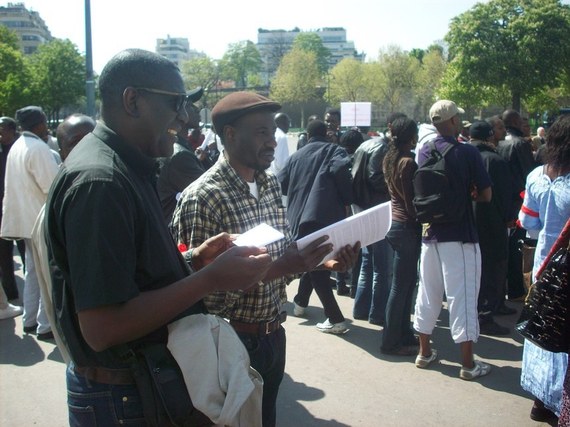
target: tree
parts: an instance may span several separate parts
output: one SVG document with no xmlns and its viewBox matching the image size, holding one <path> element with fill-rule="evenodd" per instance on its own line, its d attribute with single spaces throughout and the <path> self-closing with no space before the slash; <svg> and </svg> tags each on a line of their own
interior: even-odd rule
<svg viewBox="0 0 570 427">
<path fill-rule="evenodd" d="M 312 52 L 315 54 L 317 63 L 320 71 L 323 76 L 326 73 L 329 67 L 329 59 L 331 55 L 330 51 L 324 46 L 320 37 L 315 33 L 304 32 L 296 36 L 293 43 L 293 48 L 301 49 L 305 51 Z"/>
<path fill-rule="evenodd" d="M 386 51 L 380 52 L 378 63 L 378 80 L 375 81 L 373 93 L 377 103 L 383 104 L 387 107 L 389 112 L 402 111 L 404 106 L 404 101 L 412 98 L 416 83 L 419 70 L 419 61 L 415 58 L 406 53 L 396 46 L 390 46 Z"/>
<path fill-rule="evenodd" d="M 236 82 L 236 86 L 240 88 L 246 88 L 249 75 L 260 73 L 262 66 L 262 62 L 260 54 L 255 44 L 251 40 L 230 44 L 220 63 L 221 71 L 224 78 L 230 79 Z"/>
<path fill-rule="evenodd" d="M 301 126 L 304 127 L 304 104 L 318 97 L 318 84 L 320 80 L 320 73 L 315 54 L 298 48 L 294 48 L 284 56 L 273 80 L 271 84 L 271 98 L 282 103 L 296 103 L 300 105 L 301 111 Z"/>
<path fill-rule="evenodd" d="M 29 57 L 29 63 L 32 79 L 32 96 L 35 103 L 43 107 L 49 119 L 53 121 L 58 121 L 60 112 L 63 107 L 75 105 L 83 99 L 85 92 L 85 61 L 75 45 L 70 40 L 60 40 L 56 39 L 46 44 L 40 45 L 35 53 Z"/>
<path fill-rule="evenodd" d="M 215 61 L 208 57 L 199 57 L 183 62 L 181 65 L 181 70 L 186 88 L 191 89 L 198 87 L 202 87 L 204 90 L 204 94 L 200 101 L 204 106 L 213 105 L 217 100 L 213 100 L 209 102 L 212 95 L 212 89 L 216 88 L 220 81 L 220 70 L 218 65 Z"/>
<path fill-rule="evenodd" d="M 415 115 L 418 118 L 423 119 L 427 118 L 428 111 L 431 106 L 436 100 L 436 93 L 441 81 L 447 67 L 447 63 L 440 49 L 430 49 L 422 55 L 421 65 L 417 77 L 417 83 L 415 93 L 417 103 Z"/>
<path fill-rule="evenodd" d="M 19 40 L 18 36 L 16 32 L 11 30 L 7 27 L 3 25 L 0 25 L 0 43 L 1 43 L 15 50 L 19 50 L 18 40 Z"/>
<path fill-rule="evenodd" d="M 25 64 L 17 43 L 18 39 L 16 33 L 4 26 L 0 25 L 0 115 L 13 116 L 15 111 L 28 103 L 29 97 L 29 78 L 30 74 Z"/>
<path fill-rule="evenodd" d="M 352 58 L 345 58 L 336 65 L 329 73 L 328 80 L 327 102 L 331 105 L 339 104 L 342 101 L 349 102 L 368 101 L 369 91 L 367 87 L 367 82 L 365 68 L 365 64 Z"/>
<path fill-rule="evenodd" d="M 492 0 L 487 3 L 478 3 L 470 10 L 454 18 L 445 39 L 449 45 L 449 52 L 457 72 L 457 83 L 468 88 L 474 86 L 495 88 L 503 86 L 507 88 L 511 98 L 512 108 L 520 110 L 521 100 L 539 89 L 555 85 L 561 73 L 570 66 L 570 46 L 567 42 L 570 38 L 570 6 L 561 4 L 560 0 Z"/>
</svg>

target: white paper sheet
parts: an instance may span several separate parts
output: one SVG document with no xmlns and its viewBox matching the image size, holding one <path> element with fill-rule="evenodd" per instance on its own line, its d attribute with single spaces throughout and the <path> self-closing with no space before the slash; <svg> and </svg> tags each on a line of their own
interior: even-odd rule
<svg viewBox="0 0 570 427">
<path fill-rule="evenodd" d="M 284 238 L 283 234 L 274 228 L 265 223 L 263 223 L 242 234 L 233 242 L 236 246 L 248 246 L 263 247 L 269 244 Z"/>
<path fill-rule="evenodd" d="M 324 235 L 328 235 L 329 239 L 325 243 L 333 243 L 333 251 L 322 260 L 321 263 L 333 258 L 339 249 L 346 245 L 353 245 L 359 240 L 363 247 L 384 239 L 391 226 L 391 202 L 386 202 L 361 212 L 317 231 L 298 240 L 297 245 L 299 249 L 303 249 L 311 242 Z"/>
</svg>

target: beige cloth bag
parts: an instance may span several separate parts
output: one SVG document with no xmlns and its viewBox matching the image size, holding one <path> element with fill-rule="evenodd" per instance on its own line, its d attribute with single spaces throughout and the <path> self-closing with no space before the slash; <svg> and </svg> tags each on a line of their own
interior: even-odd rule
<svg viewBox="0 0 570 427">
<path fill-rule="evenodd" d="M 262 427 L 261 417 L 263 382 L 260 374 L 251 367 L 248 353 L 232 327 L 222 317 L 206 314 L 197 314 L 185 317 L 168 325 L 169 337 L 167 346 L 180 367 L 194 407 L 206 415 L 215 423 L 219 425 L 246 427 Z"/>
</svg>

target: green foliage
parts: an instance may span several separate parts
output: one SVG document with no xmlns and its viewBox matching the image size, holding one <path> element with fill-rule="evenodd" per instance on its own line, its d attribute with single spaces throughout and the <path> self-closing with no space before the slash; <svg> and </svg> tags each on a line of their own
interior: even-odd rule
<svg viewBox="0 0 570 427">
<path fill-rule="evenodd" d="M 427 51 L 423 56 L 421 66 L 417 75 L 415 94 L 417 100 L 416 113 L 416 117 L 423 119 L 426 118 L 430 107 L 436 100 L 436 92 L 447 67 L 447 63 L 443 56 L 443 53 L 441 49 L 434 48 Z"/>
<path fill-rule="evenodd" d="M 247 82 L 250 75 L 259 73 L 262 68 L 262 62 L 260 54 L 255 44 L 252 41 L 248 40 L 229 45 L 228 49 L 220 62 L 221 75 L 223 79 L 230 79 L 236 82 L 237 87 L 242 88 L 247 87 Z"/>
<path fill-rule="evenodd" d="M 332 69 L 327 77 L 328 84 L 327 101 L 328 105 L 337 105 L 341 102 L 349 102 L 368 101 L 369 92 L 367 82 L 366 65 L 352 58 L 346 58 L 341 61 Z"/>
<path fill-rule="evenodd" d="M 19 38 L 16 32 L 15 32 L 4 25 L 0 25 L 0 44 L 6 45 L 11 48 L 15 50 L 19 50 Z"/>
<path fill-rule="evenodd" d="M 331 55 L 330 51 L 324 46 L 320 37 L 315 33 L 304 32 L 295 37 L 293 44 L 293 48 L 297 48 L 305 51 L 312 52 L 315 54 L 320 73 L 325 74 L 329 67 L 328 61 Z"/>
<path fill-rule="evenodd" d="M 320 80 L 320 73 L 315 54 L 298 48 L 293 48 L 289 53 L 285 54 L 274 78 L 271 83 L 271 98 L 282 103 L 296 103 L 301 104 L 317 98 L 318 91 L 317 87 Z"/>
<path fill-rule="evenodd" d="M 35 104 L 42 106 L 51 120 L 58 120 L 60 110 L 65 106 L 71 106 L 81 102 L 85 92 L 85 78 L 86 72 L 84 59 L 72 42 L 68 40 L 60 40 L 56 39 L 46 44 L 40 45 L 37 51 L 29 57 L 28 61 L 31 73 L 31 95 Z"/>
<path fill-rule="evenodd" d="M 212 105 L 218 100 L 212 99 L 212 90 L 220 83 L 220 70 L 218 65 L 215 61 L 208 57 L 200 57 L 186 61 L 181 64 L 181 70 L 186 88 L 191 89 L 198 87 L 204 88 L 204 94 L 199 102 L 205 106 Z"/>
<path fill-rule="evenodd" d="M 0 25 L 0 115 L 5 115 L 13 117 L 16 110 L 29 102 L 29 73 L 27 68 L 24 63 L 23 56 L 13 38 L 13 32 L 7 31 L 6 27 Z"/>
<path fill-rule="evenodd" d="M 458 86 L 482 88 L 486 87 L 495 88 L 506 87 L 510 93 L 513 108 L 520 109 L 521 100 L 531 95 L 539 88 L 555 86 L 560 75 L 570 64 L 570 46 L 567 42 L 570 38 L 570 7 L 557 0 L 492 0 L 487 3 L 478 3 L 470 10 L 454 18 L 451 23 L 449 31 L 445 38 L 449 46 L 449 53 L 454 62 L 455 80 L 447 79 L 446 83 Z"/>
<path fill-rule="evenodd" d="M 386 51 L 380 52 L 378 60 L 378 76 L 374 86 L 375 90 L 372 92 L 376 102 L 385 106 L 389 112 L 402 111 L 405 102 L 411 99 L 417 84 L 417 80 L 420 67 L 419 61 L 396 46 L 390 46 Z"/>
</svg>

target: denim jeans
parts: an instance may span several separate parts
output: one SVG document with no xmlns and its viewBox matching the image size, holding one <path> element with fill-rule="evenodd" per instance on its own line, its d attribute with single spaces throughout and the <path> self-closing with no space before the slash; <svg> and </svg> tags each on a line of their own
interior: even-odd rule
<svg viewBox="0 0 570 427">
<path fill-rule="evenodd" d="M 276 403 L 279 387 L 283 378 L 286 358 L 286 338 L 284 329 L 281 326 L 278 330 L 265 336 L 260 336 L 249 334 L 237 333 L 240 339 L 246 348 L 249 354 L 251 366 L 258 371 L 264 381 L 263 389 L 262 412 L 262 421 L 263 427 L 272 427 L 276 425 Z"/>
<path fill-rule="evenodd" d="M 383 324 L 385 320 L 385 310 L 392 280 L 392 266 L 393 250 L 385 239 L 363 248 L 362 249 L 362 261 L 360 269 L 360 274 L 356 291 L 353 312 L 353 317 L 362 319 L 366 318 L 375 323 Z"/>
<path fill-rule="evenodd" d="M 415 340 L 413 330 L 411 326 L 410 315 L 412 310 L 413 296 L 418 277 L 418 265 L 421 249 L 421 224 L 410 224 L 394 221 L 386 237 L 394 251 L 393 266 L 393 276 L 386 311 L 386 320 L 382 337 L 382 351 L 394 351 L 403 346 L 414 344 Z"/>
<path fill-rule="evenodd" d="M 67 369 L 67 385 L 69 420 L 70 427 L 84 427 L 121 426 L 146 427 L 147 423 L 144 418 L 141 399 L 136 385 L 112 385 L 93 382 L 75 373 L 73 362 Z"/>
</svg>

